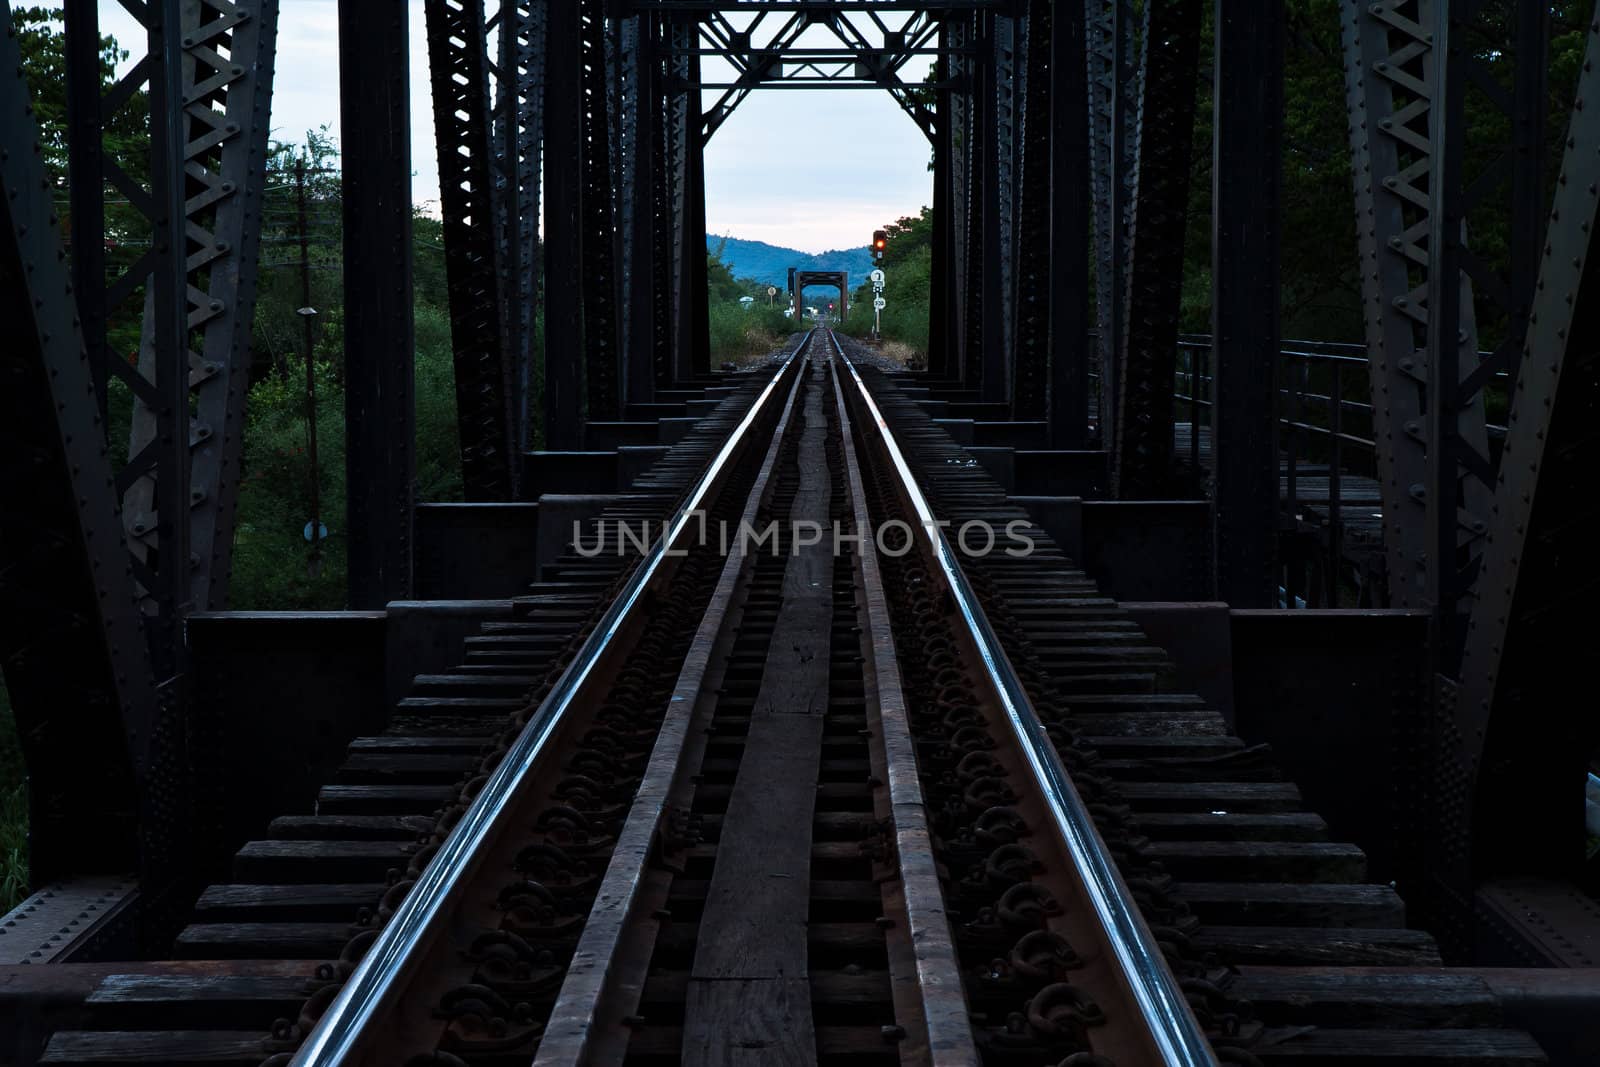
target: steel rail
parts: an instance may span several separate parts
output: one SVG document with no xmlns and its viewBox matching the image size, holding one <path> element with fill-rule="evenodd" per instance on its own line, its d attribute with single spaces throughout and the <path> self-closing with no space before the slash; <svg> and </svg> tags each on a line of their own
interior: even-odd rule
<svg viewBox="0 0 1600 1067">
<path fill-rule="evenodd" d="M 857 533 L 864 538 L 855 560 L 872 670 L 867 692 L 876 699 L 876 716 L 868 724 L 880 733 L 903 903 L 916 976 L 918 1006 L 925 1035 L 926 1059 L 906 1058 L 907 1063 L 925 1062 L 930 1067 L 977 1067 L 982 1063 L 973 1035 L 954 938 L 945 906 L 925 797 L 917 767 L 916 746 L 909 723 L 898 654 L 891 625 L 889 600 L 876 553 L 870 550 L 871 520 L 838 360 L 827 360 L 841 438 L 840 449 L 851 512 Z"/>
<path fill-rule="evenodd" d="M 627 1047 L 621 1017 L 634 1011 L 643 980 L 632 987 L 632 1003 L 621 1005 L 631 981 L 627 963 L 637 962 L 640 975 L 648 961 L 648 950 L 639 961 L 625 960 L 632 943 L 626 928 L 639 921 L 649 889 L 649 871 L 659 839 L 661 822 L 682 788 L 691 746 L 688 734 L 700 721 L 713 651 L 724 634 L 738 586 L 748 578 L 750 556 L 741 547 L 729 552 L 667 705 L 667 714 L 590 910 L 538 1045 L 532 1067 L 570 1067 L 591 1062 L 621 1062 Z M 752 526 L 768 490 L 804 376 L 803 368 L 791 384 L 765 457 L 741 517 L 742 529 Z M 654 936 L 644 942 L 654 946 Z"/>
<path fill-rule="evenodd" d="M 1218 1061 L 1146 922 L 1132 903 L 1133 898 L 1004 651 L 879 408 L 854 365 L 830 330 L 824 334 L 849 372 L 920 526 L 996 695 L 1042 795 L 1043 802 L 1063 842 L 1127 992 L 1138 1007 L 1147 1034 L 1164 1067 L 1217 1067 Z"/>
<path fill-rule="evenodd" d="M 424 949 L 439 934 L 450 900 L 476 868 L 496 823 L 510 806 L 585 684 L 591 679 L 596 664 L 631 617 L 672 546 L 682 538 L 702 504 L 744 444 L 746 435 L 776 390 L 781 379 L 814 336 L 813 330 L 790 352 L 674 514 L 666 533 L 653 545 L 445 841 L 293 1058 L 292 1067 L 329 1067 L 356 1062 L 364 1035 L 399 995 Z"/>
</svg>

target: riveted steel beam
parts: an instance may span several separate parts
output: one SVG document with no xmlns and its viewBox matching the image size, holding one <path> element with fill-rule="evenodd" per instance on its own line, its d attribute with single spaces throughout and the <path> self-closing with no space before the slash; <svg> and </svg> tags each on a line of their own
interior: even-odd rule
<svg viewBox="0 0 1600 1067">
<path fill-rule="evenodd" d="M 579 4 L 558 2 L 548 8 L 544 108 L 545 152 L 545 294 L 544 412 L 546 448 L 575 449 L 582 448 L 583 398 L 582 226 L 578 222 L 582 208 L 583 172 L 581 142 L 583 134 L 581 68 L 582 19 Z"/>
<path fill-rule="evenodd" d="M 141 828 L 139 780 L 146 783 L 158 711 L 128 548 L 120 520 L 95 384 L 97 376 L 84 344 L 35 124 L 8 5 L 0 9 L 0 318 L 9 328 L 0 352 L 0 445 L 9 459 L 0 468 L 0 489 L 9 503 L 0 512 L 0 660 L 28 772 L 30 877 L 38 884 L 76 873 L 133 870 Z"/>
<path fill-rule="evenodd" d="M 1591 475 L 1600 459 L 1600 428 L 1594 416 L 1600 401 L 1600 245 L 1593 236 L 1600 223 L 1600 20 L 1592 19 L 1529 313 L 1484 542 L 1483 561 L 1465 634 L 1454 719 L 1441 754 L 1441 775 L 1471 783 L 1463 798 L 1474 824 L 1469 839 L 1460 831 L 1464 818 L 1438 829 L 1452 848 L 1441 858 L 1453 862 L 1458 885 L 1504 875 L 1575 878 L 1583 852 L 1579 803 L 1588 760 L 1600 742 L 1600 724 L 1591 716 L 1572 713 L 1570 672 L 1591 653 L 1589 616 L 1599 584 L 1589 560 L 1596 514 Z"/>
<path fill-rule="evenodd" d="M 1279 346 L 1279 209 L 1282 149 L 1283 22 L 1281 8 L 1218 0 L 1215 28 L 1212 200 L 1212 431 L 1218 595 L 1236 608 L 1264 608 L 1277 606 L 1276 550 L 1279 501 L 1275 368 Z"/>
<path fill-rule="evenodd" d="M 992 49 L 986 56 L 993 63 L 993 198 L 990 205 L 994 212 L 994 290 L 987 296 L 998 315 L 995 330 L 999 347 L 986 355 L 984 399 L 1010 402 L 1013 394 L 1015 373 L 1018 195 L 1021 118 L 1018 98 L 1023 84 L 1022 60 L 1025 43 L 1020 18 L 999 14 L 992 17 L 991 33 Z"/>
<path fill-rule="evenodd" d="M 1443 90 L 1433 38 L 1434 0 L 1376 4 L 1348 3 L 1343 18 L 1358 237 L 1390 601 L 1394 607 L 1431 607 L 1438 567 L 1429 562 L 1430 519 L 1434 507 L 1443 507 L 1454 519 L 1458 503 L 1431 503 L 1428 391 L 1438 369 L 1430 349 L 1430 295 L 1443 291 L 1435 283 L 1429 247 L 1438 206 L 1430 189 L 1446 197 L 1431 131 L 1439 124 L 1441 138 L 1452 128 L 1461 134 L 1459 93 L 1450 98 Z M 1470 279 L 1459 268 L 1450 273 L 1452 323 L 1437 335 L 1458 340 L 1450 361 L 1459 375 L 1476 364 L 1476 325 Z M 1454 411 L 1451 438 L 1481 455 L 1487 450 L 1481 402 Z M 1467 525 L 1480 519 L 1486 496 L 1479 486 L 1463 486 L 1467 512 L 1456 533 L 1463 550 L 1483 535 Z"/>
<path fill-rule="evenodd" d="M 658 256 L 656 215 L 660 105 L 655 23 L 652 15 L 634 15 L 624 21 L 622 39 L 623 205 L 625 213 L 620 230 L 624 238 L 623 286 L 626 327 L 624 343 L 625 397 L 630 402 L 651 402 L 656 386 L 656 306 L 653 291 Z"/>
<path fill-rule="evenodd" d="M 1197 81 L 1198 50 L 1203 6 L 1198 0 L 1171 0 L 1145 6 L 1140 67 L 1140 86 L 1129 237 L 1130 246 L 1119 380 L 1116 387 L 1117 413 L 1111 437 L 1112 490 L 1117 497 L 1146 498 L 1169 495 L 1173 479 L 1173 392 Z"/>
<path fill-rule="evenodd" d="M 350 604 L 356 608 L 378 608 L 410 591 L 414 489 L 414 352 L 411 160 L 407 22 L 405 8 L 393 4 L 378 12 L 355 0 L 341 0 L 339 7 L 340 85 L 343 168 L 347 512 Z"/>
<path fill-rule="evenodd" d="M 74 211 L 74 273 L 86 310 L 83 327 L 103 411 L 113 378 L 133 394 L 133 412 L 127 462 L 116 479 L 156 669 L 166 678 L 182 668 L 181 619 L 192 609 L 220 608 L 225 604 L 243 437 L 243 424 L 278 7 L 275 0 L 164 0 L 129 9 L 145 28 L 147 53 L 106 95 L 101 92 L 95 5 L 75 2 L 66 13 L 69 105 L 72 129 L 69 163 Z M 152 149 L 148 160 L 121 157 L 103 138 L 104 118 L 131 99 L 148 101 Z M 142 336 L 138 354 L 109 351 L 109 328 L 141 316 Z M 117 191 L 139 218 L 108 234 L 102 200 L 109 188 Z M 147 251 L 108 263 L 107 244 L 137 247 L 148 237 Z"/>
<path fill-rule="evenodd" d="M 511 425 L 509 472 L 516 496 L 521 496 L 522 453 L 531 447 L 536 414 L 535 322 L 540 291 L 538 245 L 542 135 L 546 0 L 501 0 L 497 20 L 499 62 L 495 71 L 495 112 L 491 144 L 495 180 L 491 192 L 498 234 L 500 313 L 511 394 L 508 403 Z"/>
<path fill-rule="evenodd" d="M 1094 248 L 1097 339 L 1098 395 L 1095 418 L 1100 442 L 1109 449 L 1118 409 L 1120 364 L 1125 332 L 1134 137 L 1137 91 L 1137 69 L 1133 59 L 1133 6 L 1131 0 L 1085 0 L 1091 190 L 1094 207 Z"/>
<path fill-rule="evenodd" d="M 1025 60 L 1020 80 L 1023 84 L 1020 107 L 1016 191 L 1018 199 L 1016 240 L 1015 337 L 1011 400 L 1014 419 L 1045 419 L 1049 405 L 1049 370 L 1050 300 L 1056 291 L 1051 281 L 1051 179 L 1053 127 L 1050 102 L 1055 6 L 1043 0 L 1033 0 L 1018 27 L 1025 36 Z"/>
<path fill-rule="evenodd" d="M 1086 254 L 1091 238 L 1090 196 L 1092 180 L 1088 165 L 1087 60 L 1087 23 L 1083 5 L 1073 2 L 1052 4 L 1050 18 L 1047 96 L 1041 102 L 1030 92 L 1029 121 L 1047 111 L 1049 118 L 1048 202 L 1049 256 L 1048 304 L 1049 354 L 1047 415 L 1052 443 L 1057 448 L 1075 450 L 1086 448 L 1089 416 L 1089 348 L 1087 295 L 1090 287 Z"/>
<path fill-rule="evenodd" d="M 621 417 L 621 370 L 616 237 L 614 219 L 612 155 L 616 106 L 615 83 L 609 75 L 615 63 L 608 63 L 606 23 L 603 0 L 582 0 L 579 30 L 581 108 L 580 117 L 582 261 L 583 364 L 588 419 L 613 420 Z"/>
<path fill-rule="evenodd" d="M 503 196 L 497 213 L 492 153 L 488 41 L 482 0 L 427 0 L 425 7 L 449 301 L 463 488 L 468 501 L 504 501 L 514 498 L 514 467 L 511 364 L 502 316 L 504 304 L 501 288 L 510 273 L 502 269 L 501 256 L 510 252 L 508 204 Z"/>
</svg>

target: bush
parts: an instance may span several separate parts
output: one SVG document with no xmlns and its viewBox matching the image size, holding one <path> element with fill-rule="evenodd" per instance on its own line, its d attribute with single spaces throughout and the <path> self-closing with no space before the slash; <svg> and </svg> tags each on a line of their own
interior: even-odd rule
<svg viewBox="0 0 1600 1067">
<path fill-rule="evenodd" d="M 748 309 L 736 301 L 712 302 L 709 307 L 710 349 L 712 365 L 729 360 L 735 361 L 766 354 L 781 346 L 786 338 L 795 328 L 778 307 L 753 306 Z"/>
<path fill-rule="evenodd" d="M 312 549 L 303 534 L 310 517 L 312 474 L 309 461 L 303 358 L 284 356 L 287 375 L 267 375 L 252 388 L 248 400 L 244 466 L 234 538 L 234 562 L 229 594 L 229 607 L 241 610 L 332 610 L 344 607 L 346 578 L 344 390 L 320 344 L 315 371 L 317 394 L 318 512 L 330 535 L 322 545 L 320 567 L 312 568 Z"/>
<path fill-rule="evenodd" d="M 253 385 L 248 399 L 244 462 L 234 540 L 234 561 L 228 605 L 235 610 L 335 610 L 345 605 L 347 564 L 344 387 L 332 358 L 342 351 L 342 324 L 338 311 L 332 311 L 321 325 L 316 352 L 318 499 L 320 521 L 329 528 L 318 568 L 312 568 L 312 550 L 303 533 L 311 512 L 311 477 L 306 416 L 304 360 L 292 355 L 283 356 L 286 374 L 270 374 Z M 420 303 L 416 306 L 415 401 L 415 488 L 417 501 L 459 500 L 462 494 L 449 321 L 443 309 Z"/>
<path fill-rule="evenodd" d="M 907 345 L 919 355 L 925 356 L 928 348 L 931 265 L 931 247 L 926 242 L 902 252 L 897 262 L 885 266 L 885 308 L 881 316 L 881 336 Z M 850 312 L 843 326 L 845 332 L 858 337 L 870 336 L 873 323 L 873 292 L 869 283 L 859 287 L 852 296 Z"/>
</svg>

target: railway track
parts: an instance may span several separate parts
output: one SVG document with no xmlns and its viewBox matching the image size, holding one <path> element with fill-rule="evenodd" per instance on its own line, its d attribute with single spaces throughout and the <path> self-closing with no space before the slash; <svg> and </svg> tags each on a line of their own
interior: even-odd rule
<svg viewBox="0 0 1600 1067">
<path fill-rule="evenodd" d="M 1230 1063 L 1538 1064 L 1544 1057 L 1529 1037 L 1505 1026 L 1483 981 L 1444 970 L 1428 936 L 1404 928 L 1403 904 L 1390 888 L 1367 884 L 1360 849 L 1332 841 L 1262 750 L 1242 745 L 1199 697 L 1167 691 L 1168 661 L 899 387 L 829 332 L 813 331 L 769 373 L 750 374 L 522 600 L 520 621 L 487 625 L 452 673 L 420 677 L 382 736 L 358 740 L 312 814 L 285 815 L 236 856 L 231 882 L 207 889 L 167 963 L 130 964 L 101 979 L 75 1028 L 51 1036 L 42 1063 L 389 1064 L 972 1064 L 1086 1067 Z M 627 538 L 646 521 L 662 536 Z"/>
</svg>

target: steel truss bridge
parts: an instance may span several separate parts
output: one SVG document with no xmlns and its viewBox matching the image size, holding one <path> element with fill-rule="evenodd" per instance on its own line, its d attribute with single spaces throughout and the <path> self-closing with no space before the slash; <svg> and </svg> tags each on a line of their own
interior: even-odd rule
<svg viewBox="0 0 1600 1067">
<path fill-rule="evenodd" d="M 1550 6 L 1450 0 L 1340 2 L 1358 249 L 1363 318 L 1364 346 L 1317 345 L 1280 337 L 1284 15 L 1278 4 L 1178 0 L 426 0 L 426 40 L 437 145 L 411 145 L 406 4 L 338 0 L 350 611 L 266 619 L 228 610 L 278 28 L 296 9 L 270 0 L 152 0 L 124 4 L 147 30 L 143 53 L 108 90 L 102 83 L 97 2 L 65 0 L 68 245 L 12 34 L 0 39 L 0 274 L 3 471 L 0 658 L 28 764 L 35 882 L 134 873 L 114 910 L 153 944 L 174 931 L 249 821 L 299 797 L 361 723 L 317 718 L 342 686 L 389 684 L 326 662 L 283 694 L 275 725 L 241 735 L 231 702 L 255 708 L 238 677 L 326 646 L 358 660 L 407 633 L 395 620 L 499 595 L 462 559 L 529 535 L 533 515 L 592 519 L 583 494 L 623 492 L 730 388 L 709 364 L 704 148 L 751 92 L 826 87 L 887 91 L 927 137 L 934 162 L 931 346 L 910 395 L 1084 568 L 1170 646 L 1233 662 L 1240 710 L 1318 800 L 1388 834 L 1383 850 L 1417 917 L 1459 958 L 1595 965 L 1597 905 L 1578 891 L 1581 794 L 1600 733 L 1583 664 L 1591 651 L 1600 358 L 1600 272 L 1590 257 L 1600 195 L 1600 27 L 1590 22 L 1569 129 L 1548 122 Z M 426 505 L 414 500 L 412 165 L 424 151 L 439 162 L 465 505 Z M 1195 131 L 1211 127 L 1212 330 L 1198 339 L 1178 332 Z M 307 736 L 313 767 L 271 759 L 249 784 L 218 755 L 243 736 L 284 752 Z M 108 195 L 132 206 L 140 254 L 127 266 L 108 257 Z M 1374 757 L 1372 778 L 1321 765 L 1317 749 L 1350 731 Z M 124 159 L 110 126 L 131 108 L 149 125 L 149 159 Z M 1474 221 L 1491 208 L 1510 220 L 1504 250 L 1474 248 Z M 107 323 L 134 314 L 143 325 L 136 358 L 112 349 Z M 132 392 L 130 439 L 108 440 L 108 395 Z M 1202 41 L 1212 40 L 1210 115 L 1197 114 Z M 1468 128 L 1467 101 L 1475 93 L 1503 120 Z M 1340 611 L 1342 583 L 1360 571 L 1360 609 Z M 1478 316 L 1495 318 L 1494 346 L 1480 346 Z M 1489 395 L 1509 402 L 1503 421 L 1485 414 Z"/>
</svg>

